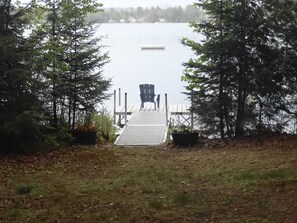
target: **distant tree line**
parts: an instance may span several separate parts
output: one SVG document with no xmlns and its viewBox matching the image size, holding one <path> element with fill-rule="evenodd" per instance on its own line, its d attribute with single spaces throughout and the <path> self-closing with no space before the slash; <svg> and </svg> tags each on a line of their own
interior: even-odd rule
<svg viewBox="0 0 297 223">
<path fill-rule="evenodd" d="M 88 16 L 88 21 L 95 21 L 99 23 L 120 23 L 118 22 L 133 23 L 135 22 L 140 23 L 154 23 L 158 22 L 179 23 L 187 23 L 191 21 L 199 21 L 204 18 L 204 13 L 198 8 L 192 5 L 188 5 L 187 7 L 176 7 L 162 8 L 158 7 L 144 8 L 140 7 L 136 8 L 129 8 L 125 9 L 117 8 L 113 8 L 105 9 L 104 11 L 93 14 Z"/>
<path fill-rule="evenodd" d="M 193 100 L 192 110 L 196 114 L 199 128 L 206 134 L 224 137 L 251 135 L 276 132 L 284 132 L 297 133 L 297 127 L 297 6 L 297 2 L 292 0 L 217 0 L 197 2 L 196 6 L 203 9 L 209 18 L 207 21 L 190 23 L 196 33 L 204 34 L 204 41 L 199 43 L 189 39 L 183 39 L 183 44 L 190 47 L 197 55 L 184 64 L 185 68 L 183 78 L 188 83 L 187 89 Z"/>
<path fill-rule="evenodd" d="M 55 146 L 66 141 L 69 136 L 69 129 L 73 129 L 81 119 L 96 110 L 96 106 L 108 97 L 107 91 L 110 85 L 110 80 L 103 77 L 102 73 L 104 64 L 109 61 L 108 55 L 101 52 L 100 38 L 94 36 L 97 27 L 85 22 L 85 15 L 99 12 L 101 5 L 92 0 L 45 0 L 37 2 L 33 1 L 24 6 L 9 0 L 1 0 L 0 5 L 0 143 L 1 147 L 0 151 L 17 152 L 40 150 L 47 147 Z"/>
</svg>

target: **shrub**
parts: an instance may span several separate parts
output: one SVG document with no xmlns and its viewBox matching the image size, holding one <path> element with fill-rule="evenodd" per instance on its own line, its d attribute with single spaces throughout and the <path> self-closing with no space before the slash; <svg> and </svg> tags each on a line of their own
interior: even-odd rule
<svg viewBox="0 0 297 223">
<path fill-rule="evenodd" d="M 66 128 L 60 128 L 57 133 L 57 134 L 56 138 L 59 144 L 58 146 L 60 147 L 67 146 L 73 143 L 74 139 L 73 136 L 70 131 Z"/>
<path fill-rule="evenodd" d="M 69 145 L 73 140 L 73 139 L 68 129 L 63 128 L 57 129 L 50 127 L 46 118 L 37 111 L 32 110 L 30 111 L 26 111 L 17 116 L 18 117 L 14 119 L 12 115 L 10 119 L 7 115 L 6 119 L 0 119 L 4 123 L 0 127 L 0 153 L 16 153 L 27 154 L 44 151 L 57 148 L 63 146 Z"/>
<path fill-rule="evenodd" d="M 71 133 L 68 129 L 62 127 L 57 129 L 49 127 L 45 132 L 44 134 L 43 147 L 46 150 L 50 150 L 59 148 L 71 145 L 73 143 L 74 139 Z"/>
<path fill-rule="evenodd" d="M 106 109 L 103 109 L 97 113 L 92 113 L 88 115 L 86 115 L 81 119 L 80 123 L 77 124 L 74 131 L 79 132 L 97 131 L 97 138 L 99 143 L 102 143 L 107 141 L 110 142 L 114 142 L 116 138 L 115 129 L 114 125 L 113 124 L 113 118 L 110 114 Z"/>
<path fill-rule="evenodd" d="M 10 153 L 31 153 L 40 149 L 41 144 L 42 145 L 44 137 L 42 133 L 42 117 L 35 111 L 26 111 L 21 114 L 15 119 L 9 119 L 8 117 L 0 128 L 0 134 L 1 152 Z"/>
<path fill-rule="evenodd" d="M 114 142 L 116 138 L 114 125 L 113 124 L 113 119 L 111 115 L 104 109 L 99 112 L 100 113 L 95 113 L 91 114 L 91 122 L 97 131 L 99 142 L 101 143 L 105 141 Z"/>
</svg>

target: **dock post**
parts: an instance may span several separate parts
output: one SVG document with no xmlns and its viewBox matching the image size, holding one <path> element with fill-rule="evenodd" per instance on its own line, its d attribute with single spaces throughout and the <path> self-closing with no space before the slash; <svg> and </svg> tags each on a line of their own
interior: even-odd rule
<svg viewBox="0 0 297 223">
<path fill-rule="evenodd" d="M 114 90 L 114 116 L 113 114 L 114 120 L 114 124 L 116 124 L 116 90 Z"/>
<path fill-rule="evenodd" d="M 121 107 L 121 88 L 117 89 L 119 90 L 119 107 Z M 122 119 L 121 115 L 119 115 L 119 126 L 121 126 L 121 123 Z"/>
<path fill-rule="evenodd" d="M 121 106 L 121 88 L 119 88 L 119 106 Z"/>
<path fill-rule="evenodd" d="M 168 126 L 168 110 L 167 97 L 167 93 L 165 93 L 165 105 L 166 119 L 166 126 Z"/>
<path fill-rule="evenodd" d="M 191 129 L 192 131 L 194 127 L 194 123 L 193 108 L 193 96 L 194 92 L 192 89 L 191 94 L 191 104 L 190 108 L 191 122 Z"/>
<path fill-rule="evenodd" d="M 168 106 L 167 97 L 167 93 L 165 93 L 165 106 L 166 120 L 166 127 L 168 127 Z M 166 139 L 168 142 L 170 134 L 168 130 L 167 133 Z"/>
<path fill-rule="evenodd" d="M 127 93 L 125 93 L 125 127 L 127 124 Z"/>
</svg>

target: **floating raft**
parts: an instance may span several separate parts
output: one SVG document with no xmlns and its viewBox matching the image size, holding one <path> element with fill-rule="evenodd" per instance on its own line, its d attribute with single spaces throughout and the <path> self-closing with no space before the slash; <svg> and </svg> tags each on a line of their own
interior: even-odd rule
<svg viewBox="0 0 297 223">
<path fill-rule="evenodd" d="M 150 50 L 165 50 L 165 46 L 163 45 L 143 45 L 145 46 L 141 46 L 141 50 L 145 51 Z"/>
</svg>

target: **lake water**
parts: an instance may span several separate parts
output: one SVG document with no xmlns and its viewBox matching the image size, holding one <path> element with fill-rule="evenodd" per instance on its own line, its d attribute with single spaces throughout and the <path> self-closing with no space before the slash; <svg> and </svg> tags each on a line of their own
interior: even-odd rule
<svg viewBox="0 0 297 223">
<path fill-rule="evenodd" d="M 140 105 L 139 88 L 139 84 L 154 84 L 156 92 L 161 94 L 161 100 L 160 104 L 164 104 L 165 93 L 168 93 L 168 104 L 187 104 L 189 103 L 186 97 L 182 92 L 184 92 L 186 83 L 181 81 L 184 68 L 181 63 L 188 61 L 188 59 L 194 56 L 193 52 L 187 47 L 183 46 L 180 42 L 183 36 L 196 41 L 200 41 L 201 37 L 190 28 L 188 24 L 182 23 L 175 24 L 171 23 L 135 24 L 129 24 L 102 24 L 98 30 L 98 35 L 102 36 L 106 36 L 100 43 L 107 46 L 104 50 L 109 51 L 111 62 L 104 66 L 103 76 L 112 78 L 112 84 L 111 92 L 121 88 L 122 96 L 122 105 L 124 101 L 124 93 L 128 93 L 128 105 Z M 165 50 L 140 50 L 143 45 L 160 45 L 165 46 Z M 112 111 L 113 105 L 113 96 L 110 101 L 106 102 L 105 106 Z"/>
</svg>

